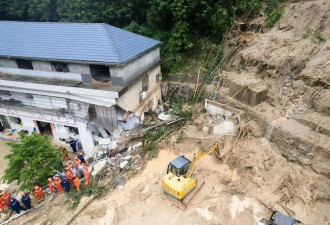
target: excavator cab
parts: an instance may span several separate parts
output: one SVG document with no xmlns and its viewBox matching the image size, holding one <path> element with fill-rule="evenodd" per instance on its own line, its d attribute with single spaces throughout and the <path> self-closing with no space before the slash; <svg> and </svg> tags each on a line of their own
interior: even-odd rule
<svg viewBox="0 0 330 225">
<path fill-rule="evenodd" d="M 260 218 L 256 224 L 257 225 L 294 225 L 299 224 L 302 222 L 292 217 L 286 215 L 282 213 L 277 211 L 273 211 L 273 212 L 269 220 L 268 220 L 264 218 Z"/>
<path fill-rule="evenodd" d="M 178 177 L 183 176 L 187 174 L 191 164 L 191 161 L 184 157 L 184 156 L 180 156 L 170 162 L 167 169 L 167 175 L 170 171 L 171 172 Z"/>
</svg>

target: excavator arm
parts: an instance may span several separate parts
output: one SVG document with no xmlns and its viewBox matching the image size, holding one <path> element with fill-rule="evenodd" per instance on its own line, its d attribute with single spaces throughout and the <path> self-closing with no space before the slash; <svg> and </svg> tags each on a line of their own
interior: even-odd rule
<svg viewBox="0 0 330 225">
<path fill-rule="evenodd" d="M 202 157 L 211 152 L 214 152 L 217 158 L 220 158 L 219 147 L 219 145 L 217 141 L 216 140 L 213 144 L 208 147 L 204 149 L 201 149 L 198 153 L 196 157 L 194 157 L 194 159 L 191 164 L 187 174 L 188 174 L 187 177 L 190 178 L 198 162 Z"/>
</svg>

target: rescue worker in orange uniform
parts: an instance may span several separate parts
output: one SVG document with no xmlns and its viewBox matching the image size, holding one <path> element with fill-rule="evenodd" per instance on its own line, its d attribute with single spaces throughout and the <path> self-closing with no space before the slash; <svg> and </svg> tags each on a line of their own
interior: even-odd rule
<svg viewBox="0 0 330 225">
<path fill-rule="evenodd" d="M 34 193 L 38 200 L 38 202 L 40 202 L 44 200 L 44 191 L 42 187 L 40 186 L 35 186 L 34 191 Z"/>
<path fill-rule="evenodd" d="M 56 189 L 57 189 L 57 190 L 61 195 L 63 192 L 63 188 L 61 184 L 61 180 L 58 176 L 57 178 L 56 176 L 54 184 Z"/>
<path fill-rule="evenodd" d="M 0 198 L 0 212 L 4 211 L 4 205 L 2 200 Z"/>
<path fill-rule="evenodd" d="M 88 168 L 86 165 L 84 168 L 84 173 L 85 183 L 87 186 L 90 182 L 90 175 L 88 169 Z"/>
<path fill-rule="evenodd" d="M 70 169 L 66 169 L 65 176 L 67 177 L 69 184 L 72 184 L 73 182 L 73 177 L 72 170 Z"/>
<path fill-rule="evenodd" d="M 1 198 L 3 203 L 3 205 L 4 205 L 8 208 L 9 208 L 9 204 L 10 204 L 9 198 L 11 198 L 11 196 L 8 192 L 4 191 L 3 190 Z"/>
<path fill-rule="evenodd" d="M 81 183 L 78 177 L 78 176 L 75 175 L 74 178 L 75 176 L 74 181 L 74 183 L 78 192 L 80 191 L 80 187 Z"/>
<path fill-rule="evenodd" d="M 48 178 L 48 182 L 49 180 L 48 185 L 48 186 L 50 193 L 53 193 L 55 188 L 55 186 L 54 182 L 52 178 Z"/>
</svg>

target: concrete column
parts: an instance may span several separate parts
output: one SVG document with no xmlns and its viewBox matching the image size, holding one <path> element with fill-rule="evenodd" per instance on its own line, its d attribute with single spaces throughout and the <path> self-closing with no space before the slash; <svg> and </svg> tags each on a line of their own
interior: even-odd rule
<svg viewBox="0 0 330 225">
<path fill-rule="evenodd" d="M 84 152 L 89 155 L 93 153 L 94 145 L 95 147 L 94 142 L 91 132 L 87 130 L 87 124 L 83 122 L 77 121 L 76 120 L 76 125 L 78 129 L 80 138 Z"/>
</svg>

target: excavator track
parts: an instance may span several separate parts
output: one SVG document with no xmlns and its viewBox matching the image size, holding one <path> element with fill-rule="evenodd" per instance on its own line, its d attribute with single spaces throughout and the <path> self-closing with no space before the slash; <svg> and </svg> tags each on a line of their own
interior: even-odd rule
<svg viewBox="0 0 330 225">
<path fill-rule="evenodd" d="M 163 195 L 170 200 L 173 204 L 181 209 L 185 210 L 191 200 L 193 199 L 196 194 L 202 187 L 205 183 L 205 181 L 198 183 L 197 186 L 182 200 L 178 200 L 174 198 L 167 194 L 168 193 L 163 192 Z"/>
</svg>

